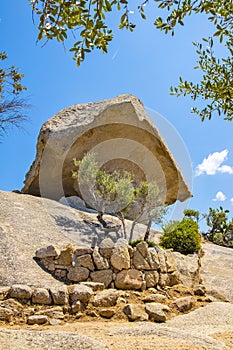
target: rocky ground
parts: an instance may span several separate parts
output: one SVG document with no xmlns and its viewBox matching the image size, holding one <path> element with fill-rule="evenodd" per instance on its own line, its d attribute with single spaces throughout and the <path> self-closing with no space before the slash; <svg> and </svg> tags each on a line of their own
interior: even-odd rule
<svg viewBox="0 0 233 350">
<path fill-rule="evenodd" d="M 229 350 L 233 349 L 233 249 L 219 247 L 212 244 L 203 244 L 204 254 L 200 271 L 201 278 L 207 289 L 207 294 L 203 296 L 193 295 L 193 290 L 189 286 L 168 288 L 164 290 L 148 290 L 143 292 L 123 291 L 116 306 L 112 306 L 113 314 L 110 319 L 100 316 L 100 309 L 91 310 L 87 308 L 85 312 L 72 314 L 62 308 L 57 312 L 58 317 L 49 317 L 44 325 L 33 324 L 29 325 L 27 321 L 28 316 L 44 312 L 45 306 L 12 304 L 11 308 L 15 309 L 18 316 L 0 324 L 0 349 L 5 350 L 78 349 L 83 350 L 87 349 L 132 350 L 167 349 L 173 350 L 204 349 Z M 93 237 L 97 238 L 97 242 L 107 236 L 99 227 L 93 224 L 97 224 L 95 214 L 81 212 L 52 201 L 31 196 L 4 192 L 0 192 L 1 207 L 0 212 L 0 286 L 22 283 L 32 286 L 57 287 L 62 285 L 37 264 L 33 258 L 37 249 L 50 244 L 56 244 L 61 248 L 68 243 L 79 244 L 91 244 Z M 126 304 L 146 305 L 145 299 L 154 294 L 162 294 L 165 298 L 162 303 L 171 309 L 166 312 L 167 318 L 166 323 L 145 322 L 137 321 L 128 323 L 128 317 L 122 310 Z M 195 302 L 188 311 L 170 307 L 174 300 L 184 297 L 190 297 L 195 298 Z M 184 261 L 180 259 L 185 276 L 185 269 L 196 274 L 196 266 L 197 258 L 188 256 Z M 140 236 L 142 227 L 137 227 L 134 238 Z M 116 239 L 115 233 L 109 232 L 109 237 Z M 184 281 L 189 283 L 192 274 Z M 109 220 L 116 220 L 110 217 Z"/>
</svg>

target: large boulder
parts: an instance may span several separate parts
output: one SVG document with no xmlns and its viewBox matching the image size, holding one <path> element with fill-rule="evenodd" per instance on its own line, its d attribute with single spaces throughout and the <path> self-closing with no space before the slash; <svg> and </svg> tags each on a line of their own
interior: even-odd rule
<svg viewBox="0 0 233 350">
<path fill-rule="evenodd" d="M 36 157 L 26 177 L 22 192 L 58 200 L 63 197 L 78 196 L 86 201 L 85 195 L 71 175 L 74 169 L 73 158 L 82 159 L 87 152 L 94 152 L 99 163 L 107 170 L 112 171 L 116 169 L 126 170 L 133 173 L 137 182 L 144 180 L 151 182 L 155 179 L 164 194 L 164 199 L 168 205 L 178 200 L 183 201 L 192 196 L 181 172 L 154 124 L 148 117 L 140 100 L 131 95 L 121 95 L 113 99 L 69 107 L 59 112 L 42 126 L 38 139 Z"/>
</svg>

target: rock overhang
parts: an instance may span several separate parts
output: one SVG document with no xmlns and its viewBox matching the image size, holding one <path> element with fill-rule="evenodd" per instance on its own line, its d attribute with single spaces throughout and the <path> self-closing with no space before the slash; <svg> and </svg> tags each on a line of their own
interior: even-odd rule
<svg viewBox="0 0 233 350">
<path fill-rule="evenodd" d="M 77 183 L 72 177 L 72 171 L 75 169 L 73 159 L 81 159 L 86 153 L 91 152 L 95 153 L 98 163 L 110 171 L 117 169 L 129 170 L 133 173 L 137 181 L 145 180 L 149 182 L 156 180 L 160 189 L 163 188 L 164 199 L 167 204 L 173 204 L 176 200 L 183 201 L 191 197 L 191 193 L 180 169 L 159 132 L 157 128 L 147 115 L 141 101 L 132 95 L 121 95 L 112 99 L 84 104 L 80 104 L 64 109 L 51 118 L 42 126 L 38 139 L 36 157 L 26 177 L 22 192 L 57 200 L 64 196 L 78 195 L 82 197 Z"/>
</svg>

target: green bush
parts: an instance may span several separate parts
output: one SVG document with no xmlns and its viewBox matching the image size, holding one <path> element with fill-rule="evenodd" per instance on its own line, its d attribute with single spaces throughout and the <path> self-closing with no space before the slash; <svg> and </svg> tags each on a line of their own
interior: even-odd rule
<svg viewBox="0 0 233 350">
<path fill-rule="evenodd" d="M 200 235 L 198 231 L 198 223 L 193 220 L 189 218 L 185 218 L 178 222 L 172 221 L 163 227 L 163 234 L 161 238 L 160 245 L 164 248 L 168 249 L 172 248 L 173 250 L 181 253 L 186 255 L 191 254 L 197 251 L 201 248 L 201 239 Z"/>
<path fill-rule="evenodd" d="M 131 241 L 129 244 L 130 246 L 135 247 L 137 246 L 137 244 L 144 241 L 143 239 L 136 239 L 138 240 Z M 155 247 L 156 245 L 156 243 L 152 241 L 146 240 L 146 242 L 148 245 L 148 247 Z"/>
</svg>

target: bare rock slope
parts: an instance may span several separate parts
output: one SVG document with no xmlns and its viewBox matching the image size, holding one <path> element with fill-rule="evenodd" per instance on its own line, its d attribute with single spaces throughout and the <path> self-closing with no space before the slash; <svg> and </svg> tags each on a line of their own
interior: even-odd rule
<svg viewBox="0 0 233 350">
<path fill-rule="evenodd" d="M 33 258 L 37 249 L 51 244 L 56 245 L 61 248 L 70 243 L 76 245 L 86 245 L 90 246 L 93 241 L 98 244 L 104 237 L 111 237 L 114 241 L 118 237 L 116 232 L 105 232 L 97 221 L 95 213 L 79 211 L 51 200 L 33 196 L 0 191 L 0 237 L 1 241 L 0 248 L 0 285 L 10 285 L 16 283 L 22 283 L 35 286 L 44 285 L 48 285 L 60 282 L 55 280 L 46 272 L 39 267 Z M 107 220 L 113 222 L 113 225 L 119 225 L 119 221 L 115 218 L 106 216 Z M 135 239 L 140 233 L 140 225 L 135 231 Z M 123 234 L 119 230 L 118 235 Z"/>
</svg>

